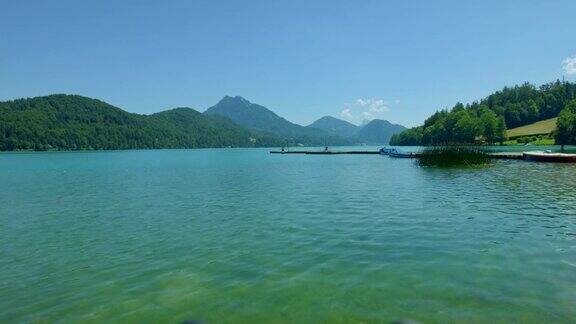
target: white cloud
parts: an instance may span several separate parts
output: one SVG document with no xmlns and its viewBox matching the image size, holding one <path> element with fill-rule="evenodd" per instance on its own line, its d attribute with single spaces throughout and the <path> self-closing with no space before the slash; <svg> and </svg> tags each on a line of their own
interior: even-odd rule
<svg viewBox="0 0 576 324">
<path fill-rule="evenodd" d="M 349 108 L 345 108 L 340 114 L 344 119 L 351 120 L 353 119 L 353 115 L 352 115 L 350 110 Z"/>
<path fill-rule="evenodd" d="M 363 107 L 367 105 L 368 103 L 368 98 L 367 100 L 361 99 L 357 99 L 356 101 L 356 105 L 361 106 L 359 107 Z"/>
<path fill-rule="evenodd" d="M 351 122 L 356 123 L 362 122 L 364 120 L 370 120 L 381 117 L 380 115 L 390 110 L 386 103 L 383 99 L 374 99 L 368 98 L 366 99 L 360 98 L 351 103 L 344 103 L 344 110 L 340 114 L 341 117 Z"/>
<path fill-rule="evenodd" d="M 364 119 L 368 119 L 369 120 L 374 119 L 374 115 L 372 113 L 364 111 L 364 112 L 361 113 L 361 115 Z"/>
<path fill-rule="evenodd" d="M 357 99 L 356 101 L 356 105 L 360 108 L 367 108 L 369 111 L 374 112 L 382 112 L 387 111 L 389 110 L 384 101 L 385 100 L 379 99 Z"/>
<path fill-rule="evenodd" d="M 572 57 L 570 57 L 565 59 L 562 63 L 564 72 L 569 75 L 573 75 L 576 74 L 576 56 Z"/>
</svg>

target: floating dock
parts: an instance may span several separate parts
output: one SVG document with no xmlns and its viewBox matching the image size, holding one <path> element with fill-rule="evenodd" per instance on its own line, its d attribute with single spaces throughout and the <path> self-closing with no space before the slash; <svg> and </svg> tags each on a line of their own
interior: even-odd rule
<svg viewBox="0 0 576 324">
<path fill-rule="evenodd" d="M 324 151 L 270 151 L 270 154 L 299 154 L 320 155 L 328 155 L 349 154 L 380 154 L 380 152 L 378 151 L 328 151 L 322 150 Z"/>
<path fill-rule="evenodd" d="M 270 154 L 295 154 L 318 155 L 335 155 L 346 154 L 369 155 L 376 155 L 381 154 L 380 151 L 332 151 L 328 150 L 314 151 L 303 150 L 297 151 L 283 151 L 275 150 L 270 152 Z M 490 153 L 490 157 L 491 156 L 496 159 L 523 159 L 523 152 L 513 152 L 511 153 Z M 420 153 L 414 153 L 412 157 L 419 157 Z M 383 155 L 388 155 L 387 153 Z"/>
<path fill-rule="evenodd" d="M 490 157 L 494 159 L 513 160 L 520 160 L 544 162 L 567 162 L 576 163 L 576 154 L 548 153 L 550 152 L 497 152 L 493 153 L 488 153 Z M 333 151 L 327 150 L 311 151 L 307 150 L 293 151 L 286 151 L 276 150 L 274 151 L 270 151 L 270 154 L 295 154 L 318 155 L 338 155 L 345 154 L 368 155 L 376 155 L 381 154 L 380 151 Z M 414 158 L 418 158 L 421 153 L 412 153 L 409 157 Z M 400 156 L 404 158 L 409 156 Z M 390 156 L 394 157 L 396 156 L 392 155 Z"/>
</svg>

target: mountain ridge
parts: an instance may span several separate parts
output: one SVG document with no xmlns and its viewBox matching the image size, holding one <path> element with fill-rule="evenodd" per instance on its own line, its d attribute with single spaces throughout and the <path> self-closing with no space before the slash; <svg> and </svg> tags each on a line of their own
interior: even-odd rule
<svg viewBox="0 0 576 324">
<path fill-rule="evenodd" d="M 219 115 L 230 119 L 239 125 L 247 128 L 265 132 L 269 134 L 278 136 L 286 141 L 294 144 L 313 145 L 323 145 L 327 143 L 331 145 L 338 144 L 343 145 L 354 144 L 351 140 L 341 136 L 327 132 L 321 129 L 299 125 L 291 122 L 273 112 L 273 111 L 265 107 L 251 102 L 240 96 L 225 96 L 215 105 L 207 109 L 204 113 L 206 115 Z"/>
<path fill-rule="evenodd" d="M 388 144 L 391 136 L 406 129 L 405 127 L 382 120 L 366 128 L 372 121 L 363 126 L 357 126 L 346 121 L 330 116 L 323 116 L 306 127 L 293 123 L 278 115 L 268 108 L 251 102 L 240 96 L 224 96 L 217 104 L 207 109 L 203 114 L 210 115 L 220 115 L 228 118 L 241 126 L 261 131 L 284 138 L 288 141 L 310 145 L 322 145 L 327 144 L 331 145 L 370 144 Z"/>
</svg>

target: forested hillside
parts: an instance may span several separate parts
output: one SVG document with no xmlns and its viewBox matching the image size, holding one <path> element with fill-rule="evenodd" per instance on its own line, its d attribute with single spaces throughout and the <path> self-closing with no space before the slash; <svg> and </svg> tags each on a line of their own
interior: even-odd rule
<svg viewBox="0 0 576 324">
<path fill-rule="evenodd" d="M 54 149 L 69 150 L 92 149 L 136 149 L 159 148 L 186 148 L 244 146 L 262 146 L 279 145 L 281 141 L 270 136 L 245 129 L 229 120 L 221 117 L 204 115 L 190 108 L 179 108 L 151 115 L 141 115 L 127 112 L 99 100 L 73 95 L 52 95 L 48 96 L 0 102 L 0 151 L 21 150 L 45 150 Z"/>
<path fill-rule="evenodd" d="M 392 137 L 391 145 L 428 145 L 454 143 L 492 143 L 504 141 L 506 128 L 513 128 L 533 123 L 537 121 L 556 117 L 576 95 L 576 83 L 558 81 L 537 87 L 528 83 L 510 88 L 506 87 L 485 98 L 478 102 L 474 102 L 465 106 L 458 102 L 453 108 L 438 111 L 426 120 L 422 126 L 412 128 Z"/>
</svg>

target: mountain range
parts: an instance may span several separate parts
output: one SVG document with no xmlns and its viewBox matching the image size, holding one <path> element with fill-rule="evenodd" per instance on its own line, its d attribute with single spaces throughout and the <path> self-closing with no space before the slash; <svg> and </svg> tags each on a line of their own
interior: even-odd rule
<svg viewBox="0 0 576 324">
<path fill-rule="evenodd" d="M 307 126 L 297 125 L 279 116 L 269 109 L 238 96 L 234 97 L 226 96 L 215 105 L 202 113 L 187 107 L 176 108 L 149 115 L 130 113 L 99 100 L 76 95 L 58 94 L 54 95 L 0 102 L 0 151 L 23 150 L 55 150 L 181 148 L 222 147 L 258 147 L 288 145 L 323 145 L 386 144 L 392 134 L 402 131 L 404 127 L 380 120 L 374 120 L 362 127 L 331 117 L 324 117 Z"/>
<path fill-rule="evenodd" d="M 374 144 L 379 145 L 388 143 L 392 135 L 399 133 L 406 129 L 404 126 L 392 124 L 388 121 L 375 119 L 362 126 L 357 126 L 346 121 L 329 116 L 325 116 L 306 126 L 297 125 L 279 116 L 267 108 L 250 102 L 239 96 L 234 97 L 226 96 L 214 106 L 207 109 L 203 114 L 210 115 L 218 115 L 228 118 L 241 126 L 275 135 L 287 139 L 295 143 L 304 143 L 321 144 L 325 142 L 332 145 L 339 144 Z"/>
<path fill-rule="evenodd" d="M 330 143 L 347 144 L 351 144 L 347 139 L 338 137 L 338 134 L 329 134 L 319 129 L 311 127 L 306 127 L 292 123 L 263 106 L 249 102 L 249 101 L 239 96 L 234 97 L 226 96 L 215 105 L 207 109 L 204 113 L 205 115 L 226 117 L 242 127 L 256 130 L 270 134 L 286 140 L 295 144 L 299 143 L 308 144 L 323 144 L 324 140 L 330 136 Z"/>
</svg>

